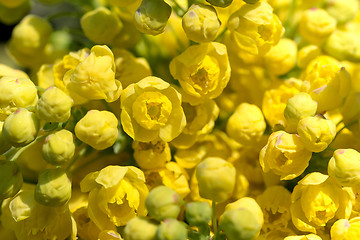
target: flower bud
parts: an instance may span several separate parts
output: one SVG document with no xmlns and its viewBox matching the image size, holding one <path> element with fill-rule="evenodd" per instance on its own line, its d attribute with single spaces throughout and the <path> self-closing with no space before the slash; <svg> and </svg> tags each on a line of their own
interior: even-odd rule
<svg viewBox="0 0 360 240">
<path fill-rule="evenodd" d="M 260 109 L 255 104 L 241 103 L 236 109 L 234 113 L 230 117 L 227 123 L 226 127 L 226 131 L 229 136 L 238 142 L 242 144 L 248 144 L 255 143 L 259 141 L 264 132 L 266 127 L 266 123 L 263 115 Z"/>
<path fill-rule="evenodd" d="M 22 3 L 14 7 L 10 7 L 2 2 L 11 3 L 14 1 L 2 0 L 4 1 L 0 1 L 0 21 L 5 24 L 8 25 L 14 25 L 18 22 L 30 11 L 31 7 L 30 0 L 28 0 L 22 1 Z"/>
<path fill-rule="evenodd" d="M 328 175 L 334 178 L 339 184 L 343 186 L 350 187 L 355 186 L 360 184 L 360 153 L 353 149 L 338 149 L 334 151 L 333 155 L 328 164 Z"/>
<path fill-rule="evenodd" d="M 316 114 L 317 106 L 317 102 L 312 100 L 311 96 L 309 94 L 302 92 L 301 92 L 288 99 L 288 101 L 284 111 L 284 115 L 287 121 L 288 127 L 290 132 L 295 132 L 298 123 L 301 119 L 309 116 L 313 116 Z"/>
<path fill-rule="evenodd" d="M 209 3 L 214 6 L 220 7 L 224 8 L 228 6 L 232 3 L 233 0 L 205 0 Z"/>
<path fill-rule="evenodd" d="M 198 181 L 199 187 L 199 192 L 201 197 L 217 202 L 222 202 L 230 198 L 234 189 L 235 185 L 236 171 L 234 167 L 231 163 L 224 160 L 220 158 L 214 157 L 209 157 L 197 165 L 196 170 L 196 177 Z"/>
<path fill-rule="evenodd" d="M 45 141 L 42 147 L 42 154 L 45 160 L 49 163 L 55 165 L 63 165 L 73 157 L 75 150 L 75 146 L 73 134 L 67 130 L 63 129 L 46 137 Z"/>
<path fill-rule="evenodd" d="M 318 8 L 312 8 L 304 11 L 303 15 L 300 20 L 299 25 L 299 32 L 302 37 L 311 43 L 318 44 L 323 43 L 326 39 L 336 28 L 336 20 L 328 14 L 325 10 Z"/>
<path fill-rule="evenodd" d="M 124 239 L 127 240 L 151 240 L 155 239 L 157 229 L 157 225 L 153 222 L 146 218 L 137 216 L 137 217 L 132 218 L 126 225 L 124 229 Z"/>
<path fill-rule="evenodd" d="M 165 219 L 159 226 L 157 230 L 156 236 L 158 240 L 186 240 L 187 238 L 187 228 L 186 230 L 185 224 L 175 219 L 169 218 L 170 219 Z"/>
<path fill-rule="evenodd" d="M 306 149 L 307 149 L 313 152 L 320 152 L 326 149 L 335 137 L 336 135 L 336 126 L 334 122 L 330 120 L 323 118 L 319 116 L 313 117 L 307 117 L 300 120 L 298 124 L 297 129 L 298 134 Z"/>
<path fill-rule="evenodd" d="M 347 219 L 340 219 L 335 222 L 332 226 L 330 230 L 331 240 L 347 240 L 358 239 L 360 235 L 359 236 L 360 228 L 360 217 L 355 217 L 349 220 Z"/>
<path fill-rule="evenodd" d="M 123 25 L 116 14 L 104 7 L 100 7 L 94 10 L 89 11 L 81 17 L 80 23 L 86 37 L 90 39 L 93 42 L 99 44 L 110 44 L 115 37 L 120 31 Z"/>
<path fill-rule="evenodd" d="M 220 20 L 218 18 L 215 8 L 209 5 L 198 3 L 194 3 L 185 14 L 182 19 L 182 25 L 185 32 L 188 38 L 193 41 L 198 43 L 205 42 L 210 42 L 214 40 L 219 29 L 221 24 Z"/>
<path fill-rule="evenodd" d="M 345 1 L 339 0 L 326 0 L 325 3 L 324 8 L 330 16 L 334 17 L 336 19 L 338 24 L 343 24 L 353 19 L 357 16 L 359 7 L 359 2 L 356 0 L 349 0 Z"/>
<path fill-rule="evenodd" d="M 165 1 L 161 0 L 143 0 L 140 6 L 135 13 L 134 20 L 136 28 L 140 31 L 144 33 L 153 35 L 157 35 L 163 32 L 166 25 L 171 14 L 172 9 Z"/>
<path fill-rule="evenodd" d="M 360 41 L 359 35 L 355 32 L 347 30 L 335 30 L 329 37 L 326 41 L 324 45 L 324 49 L 329 55 L 334 57 L 338 59 L 339 60 L 346 60 L 358 62 L 360 61 L 360 49 L 358 45 L 359 44 L 355 44 Z"/>
<path fill-rule="evenodd" d="M 0 163 L 0 180 L 1 178 L 0 187 L 0 201 L 7 198 L 15 196 L 19 191 L 21 188 L 23 183 L 23 179 L 22 174 L 19 167 L 16 162 L 13 162 L 1 160 Z"/>
<path fill-rule="evenodd" d="M 71 114 L 71 108 L 73 104 L 73 99 L 60 89 L 56 87 L 51 87 L 46 89 L 37 103 L 36 108 L 36 113 L 39 119 L 43 120 L 47 122 L 66 122 L 70 118 Z"/>
<path fill-rule="evenodd" d="M 55 169 L 47 169 L 40 173 L 38 178 L 38 182 L 35 189 L 35 200 L 39 203 L 43 205 L 50 206 L 61 206 L 68 202 L 71 196 L 71 183 L 67 176 L 67 175 L 64 169 L 57 168 Z"/>
<path fill-rule="evenodd" d="M 24 108 L 18 108 L 15 112 L 9 115 L 5 120 L 3 128 L 3 133 L 5 138 L 9 141 L 12 146 L 17 147 L 22 147 L 28 144 L 33 141 L 36 137 L 40 127 L 39 120 L 36 118 L 35 113 L 31 112 Z"/>
<path fill-rule="evenodd" d="M 236 209 L 226 210 L 220 218 L 219 224 L 220 228 L 224 231 L 226 235 L 229 240 L 250 240 L 255 238 L 258 234 L 262 226 L 261 226 L 252 212 L 243 208 L 239 208 L 241 209 Z"/>
<path fill-rule="evenodd" d="M 118 120 L 112 112 L 106 111 L 91 110 L 75 125 L 75 133 L 77 138 L 94 148 L 98 150 L 102 150 L 111 146 L 115 143 L 118 135 L 118 130 L 117 128 L 118 124 Z"/>
<path fill-rule="evenodd" d="M 167 218 L 177 218 L 180 212 L 180 208 L 182 203 L 181 199 L 177 192 L 170 188 L 165 186 L 158 186 L 150 191 L 146 199 L 145 205 L 147 209 L 150 216 L 159 221 L 161 221 Z"/>
<path fill-rule="evenodd" d="M 320 55 L 321 55 L 321 49 L 319 46 L 315 45 L 307 45 L 299 50 L 298 55 L 297 63 L 299 67 L 300 68 L 304 68 L 314 59 Z"/>
<path fill-rule="evenodd" d="M 197 226 L 206 225 L 210 222 L 212 215 L 212 210 L 208 202 L 191 202 L 186 205 L 186 208 L 185 217 L 188 223 L 192 226 Z"/>
</svg>

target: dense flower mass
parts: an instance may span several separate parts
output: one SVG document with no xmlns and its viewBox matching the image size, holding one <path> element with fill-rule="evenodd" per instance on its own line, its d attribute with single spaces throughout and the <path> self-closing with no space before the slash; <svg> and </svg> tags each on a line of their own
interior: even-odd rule
<svg viewBox="0 0 360 240">
<path fill-rule="evenodd" d="M 1 31 L 0 56 L 0 239 L 9 240 L 234 240 L 355 240 L 360 238 L 360 0 L 95 0 L 91 1 L 39 0 L 0 0 L 0 27 Z"/>
</svg>

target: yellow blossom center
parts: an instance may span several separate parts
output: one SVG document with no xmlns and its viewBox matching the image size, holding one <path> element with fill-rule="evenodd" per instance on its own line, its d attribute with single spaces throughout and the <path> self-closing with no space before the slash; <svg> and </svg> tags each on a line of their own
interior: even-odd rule
<svg viewBox="0 0 360 240">
<path fill-rule="evenodd" d="M 203 60 L 201 63 L 197 68 L 197 69 L 190 74 L 190 83 L 193 87 L 195 91 L 202 95 L 206 94 L 216 88 L 218 84 L 217 80 L 219 76 L 219 70 L 220 68 L 217 60 L 213 57 L 207 55 Z"/>
<path fill-rule="evenodd" d="M 143 127 L 150 130 L 154 130 L 158 129 L 166 124 L 171 113 L 172 109 L 172 104 L 166 96 L 159 92 L 144 92 L 136 99 L 133 105 L 133 116 L 138 123 Z"/>
</svg>

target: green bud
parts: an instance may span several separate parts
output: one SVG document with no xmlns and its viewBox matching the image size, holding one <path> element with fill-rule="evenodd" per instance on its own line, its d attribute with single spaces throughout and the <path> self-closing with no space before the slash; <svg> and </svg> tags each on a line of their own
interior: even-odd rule
<svg viewBox="0 0 360 240">
<path fill-rule="evenodd" d="M 193 226 L 207 225 L 210 221 L 212 216 L 212 210 L 210 206 L 207 202 L 191 202 L 186 205 L 186 207 L 185 218 L 190 225 Z"/>
<path fill-rule="evenodd" d="M 241 208 L 237 209 L 226 210 L 220 218 L 219 224 L 219 228 L 223 230 L 229 240 L 250 240 L 255 238 L 258 234 L 262 226 L 260 226 L 256 218 L 253 213 L 246 209 Z"/>
<path fill-rule="evenodd" d="M 171 14 L 172 9 L 165 1 L 161 0 L 143 0 L 140 6 L 135 13 L 134 18 L 135 25 L 138 30 L 144 33 L 153 35 L 157 35 L 163 32 L 166 25 Z"/>
<path fill-rule="evenodd" d="M 360 41 L 358 34 L 352 31 L 340 30 L 335 30 L 328 38 L 324 45 L 324 49 L 329 55 L 334 57 L 338 59 L 339 60 L 347 60 L 351 61 L 358 62 L 360 61 L 360 48 L 357 43 Z"/>
<path fill-rule="evenodd" d="M 45 160 L 49 163 L 55 165 L 63 165 L 73 157 L 75 150 L 75 146 L 73 134 L 67 130 L 63 129 L 47 136 L 42 147 L 42 154 Z"/>
<path fill-rule="evenodd" d="M 164 186 L 158 186 L 151 190 L 148 195 L 145 204 L 147 209 L 150 216 L 159 221 L 163 220 L 167 218 L 177 218 L 179 214 L 182 201 L 178 193 L 172 189 L 168 187 Z"/>
<path fill-rule="evenodd" d="M 31 112 L 24 108 L 18 108 L 17 110 L 8 116 L 5 120 L 3 128 L 3 133 L 5 138 L 9 141 L 12 146 L 17 147 L 22 147 L 28 144 L 33 141 L 36 137 L 40 127 L 39 120 L 36 118 L 35 113 Z"/>
<path fill-rule="evenodd" d="M 157 226 L 157 225 L 150 220 L 143 217 L 141 217 L 137 216 L 137 217 L 131 219 L 127 224 L 124 229 L 124 239 L 127 240 L 154 240 L 156 236 Z"/>
<path fill-rule="evenodd" d="M 35 200 L 39 203 L 46 206 L 61 206 L 68 202 L 71 196 L 71 183 L 67 176 L 67 175 L 64 169 L 57 168 L 55 169 L 47 169 L 40 173 L 38 178 L 38 182 L 35 189 Z"/>
<path fill-rule="evenodd" d="M 13 162 L 1 160 L 0 163 L 0 180 L 1 178 L 0 187 L 0 201 L 7 198 L 15 196 L 18 193 L 22 186 L 23 182 L 23 178 L 19 167 L 16 162 Z"/>
<path fill-rule="evenodd" d="M 316 114 L 317 108 L 317 102 L 313 100 L 312 99 L 310 95 L 304 92 L 301 92 L 288 99 L 288 101 L 284 111 L 284 115 L 287 121 L 288 127 L 290 132 L 296 132 L 297 125 L 299 121 L 303 118 L 310 116 L 314 116 Z"/>
<path fill-rule="evenodd" d="M 56 87 L 50 87 L 44 91 L 41 97 L 38 101 L 36 107 L 36 113 L 39 119 L 43 120 L 47 122 L 66 122 L 70 118 L 71 114 L 71 108 L 73 104 L 73 99 L 60 89 Z"/>
<path fill-rule="evenodd" d="M 9 7 L 4 5 L 0 3 L 0 21 L 5 24 L 8 25 L 12 25 L 16 23 L 22 19 L 30 10 L 31 6 L 30 7 L 30 2 L 31 1 L 28 0 L 24 1 L 19 5 L 15 7 Z M 7 1 L 10 2 L 12 1 Z"/>
<path fill-rule="evenodd" d="M 84 32 L 85 36 L 95 43 L 100 44 L 110 44 L 115 37 L 120 31 L 122 29 L 123 25 L 118 16 L 113 12 L 104 7 L 100 7 L 88 12 L 82 16 L 81 21 L 81 26 Z"/>
<path fill-rule="evenodd" d="M 232 3 L 233 0 L 205 0 L 209 3 L 214 6 L 220 7 L 224 8 L 228 6 Z"/>
<path fill-rule="evenodd" d="M 165 219 L 159 226 L 157 231 L 156 236 L 158 240 L 186 240 L 187 238 L 187 230 L 185 224 L 175 219 L 171 218 L 167 219 Z"/>
</svg>

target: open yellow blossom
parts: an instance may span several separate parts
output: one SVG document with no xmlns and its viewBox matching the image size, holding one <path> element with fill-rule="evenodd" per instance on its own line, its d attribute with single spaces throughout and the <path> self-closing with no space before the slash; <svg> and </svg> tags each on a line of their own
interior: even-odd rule
<svg viewBox="0 0 360 240">
<path fill-rule="evenodd" d="M 92 47 L 88 56 L 76 66 L 76 68 L 66 72 L 64 82 L 69 82 L 66 86 L 69 90 L 74 92 L 86 99 L 92 100 L 99 99 L 103 99 L 108 102 L 112 102 L 118 99 L 122 90 L 121 82 L 115 79 L 115 67 L 114 56 L 111 50 L 106 46 L 97 45 Z"/>
<path fill-rule="evenodd" d="M 231 71 L 227 53 L 226 46 L 220 43 L 214 42 L 209 43 L 203 43 L 199 45 L 194 45 L 189 47 L 181 54 L 173 59 L 170 63 L 170 72 L 173 77 L 178 80 L 182 88 L 187 95 L 189 95 L 189 100 L 190 104 L 195 105 L 207 99 L 212 99 L 218 97 L 226 86 L 230 78 Z"/>
<path fill-rule="evenodd" d="M 136 83 L 129 85 L 123 92 L 121 96 L 121 121 L 124 131 L 135 140 L 145 142 L 153 141 L 158 138 L 168 143 L 180 134 L 186 125 L 186 120 L 185 115 L 181 106 L 181 95 L 168 83 L 157 77 L 147 77 Z"/>
<path fill-rule="evenodd" d="M 194 144 L 198 140 L 205 136 L 207 134 L 211 132 L 215 124 L 215 121 L 218 116 L 219 112 L 219 108 L 213 100 L 207 100 L 199 105 L 193 106 L 188 103 L 183 102 L 182 107 L 183 107 L 187 123 L 182 133 L 170 143 L 178 148 L 188 148 Z"/>
<path fill-rule="evenodd" d="M 258 202 L 263 212 L 264 216 L 264 220 L 263 231 L 267 232 L 274 229 L 278 229 L 287 228 L 289 222 L 291 218 L 290 213 L 291 193 L 285 188 L 282 186 L 276 185 L 268 188 L 257 198 L 257 202 Z"/>
<path fill-rule="evenodd" d="M 332 240 L 348 240 L 359 239 L 360 237 L 360 217 L 356 217 L 349 220 L 345 219 L 341 219 L 335 222 L 332 226 L 330 231 Z"/>
<path fill-rule="evenodd" d="M 17 239 L 37 240 L 40 239 L 55 239 L 64 240 L 71 236 L 73 240 L 76 239 L 76 233 L 71 233 L 77 229 L 73 227 L 71 214 L 68 205 L 66 205 L 59 207 L 46 207 L 35 202 L 33 190 L 24 190 L 14 198 L 5 200 L 2 205 L 2 209 L 1 221 L 5 228 L 11 229 L 15 232 Z"/>
<path fill-rule="evenodd" d="M 341 106 L 345 98 L 348 94 L 350 90 L 351 85 L 351 81 L 349 73 L 346 70 L 336 59 L 329 56 L 320 55 L 309 63 L 304 73 L 304 82 L 302 88 L 308 92 L 313 100 L 315 100 L 318 104 L 317 112 L 322 113 L 325 111 L 332 110 L 336 108 Z"/>
<path fill-rule="evenodd" d="M 256 55 L 262 55 L 271 49 L 270 48 L 278 43 L 285 30 L 276 14 L 273 14 L 273 8 L 265 1 L 260 1 L 254 4 L 245 4 L 237 11 L 230 16 L 228 23 L 228 27 L 231 33 L 230 37 L 237 48 Z"/>
<path fill-rule="evenodd" d="M 148 193 L 148 189 L 145 184 L 145 178 L 143 172 L 137 168 L 131 166 L 126 167 L 111 165 L 99 171 L 89 173 L 80 183 L 81 191 L 84 192 L 89 192 L 88 207 L 90 219 L 97 225 L 100 230 L 103 230 L 112 223 L 119 227 L 125 225 L 129 220 L 138 215 L 144 217 L 147 213 L 145 206 L 145 200 Z"/>
<path fill-rule="evenodd" d="M 334 218 L 349 218 L 352 206 L 349 194 L 344 190 L 329 176 L 316 172 L 312 172 L 304 177 L 293 190 L 291 197 L 291 211 L 292 221 L 296 228 L 301 231 L 317 233 L 317 230 L 325 226 L 327 222 Z"/>
<path fill-rule="evenodd" d="M 279 131 L 272 133 L 269 137 L 267 145 L 261 150 L 260 155 L 260 163 L 265 173 L 271 170 L 276 174 L 281 176 L 280 180 L 288 180 L 293 179 L 303 173 L 307 166 L 312 155 L 312 152 L 306 149 L 303 144 L 298 135 L 294 134 L 290 134 L 283 131 Z"/>
</svg>

